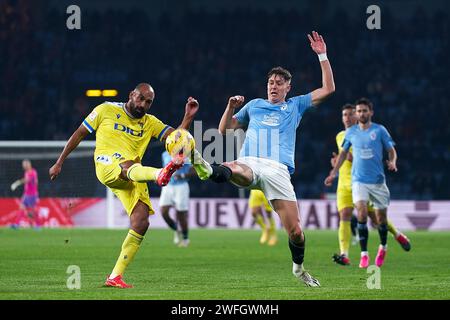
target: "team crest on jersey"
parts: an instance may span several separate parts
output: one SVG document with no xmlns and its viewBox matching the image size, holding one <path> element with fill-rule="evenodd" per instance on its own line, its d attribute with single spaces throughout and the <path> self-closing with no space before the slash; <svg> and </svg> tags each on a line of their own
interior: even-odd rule
<svg viewBox="0 0 450 320">
<path fill-rule="evenodd" d="M 286 103 L 285 102 L 282 106 L 281 104 L 280 110 L 281 108 L 281 111 L 283 111 L 287 110 L 287 106 L 288 107 Z"/>
<path fill-rule="evenodd" d="M 96 111 L 92 111 L 89 115 L 88 117 L 91 121 L 95 121 L 94 120 L 97 116 L 98 115 Z"/>
<path fill-rule="evenodd" d="M 372 131 L 370 134 L 371 141 L 372 140 L 376 140 L 377 134 L 376 136 L 376 132 Z"/>
</svg>

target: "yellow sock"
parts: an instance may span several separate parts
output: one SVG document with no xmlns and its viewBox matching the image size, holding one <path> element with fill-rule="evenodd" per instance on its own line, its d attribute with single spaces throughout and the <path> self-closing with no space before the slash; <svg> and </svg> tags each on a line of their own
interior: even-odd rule
<svg viewBox="0 0 450 320">
<path fill-rule="evenodd" d="M 263 218 L 259 213 L 255 219 L 255 221 L 264 231 L 266 227 L 266 226 L 264 222 L 264 219 Z"/>
<path fill-rule="evenodd" d="M 275 225 L 275 221 L 273 217 L 272 216 L 268 218 L 269 222 L 269 230 L 271 233 L 275 231 L 276 226 Z"/>
<path fill-rule="evenodd" d="M 127 172 L 127 176 L 131 181 L 140 182 L 154 181 L 157 180 L 158 175 L 161 169 L 159 169 L 151 167 L 143 166 L 139 163 L 135 163 L 129 168 Z"/>
<path fill-rule="evenodd" d="M 140 246 L 141 243 L 144 238 L 143 236 L 130 229 L 122 245 L 121 252 L 114 268 L 109 278 L 113 278 L 118 275 L 122 275 L 129 264 L 133 259 Z"/>
<path fill-rule="evenodd" d="M 398 230 L 395 227 L 390 220 L 387 220 L 387 225 L 388 231 L 394 235 L 394 237 L 398 234 Z"/>
<path fill-rule="evenodd" d="M 339 237 L 340 253 L 348 256 L 349 249 L 350 245 L 351 235 L 351 230 L 350 221 L 345 221 L 341 220 L 339 224 L 339 234 L 338 232 Z"/>
</svg>

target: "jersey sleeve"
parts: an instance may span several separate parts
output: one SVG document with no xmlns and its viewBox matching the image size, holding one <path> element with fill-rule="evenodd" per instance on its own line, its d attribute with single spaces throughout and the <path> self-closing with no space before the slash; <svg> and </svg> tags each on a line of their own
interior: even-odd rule
<svg viewBox="0 0 450 320">
<path fill-rule="evenodd" d="M 104 116 L 106 106 L 105 104 L 101 104 L 94 108 L 92 112 L 84 119 L 83 123 L 82 123 L 87 130 L 91 133 L 97 130 Z"/>
<path fill-rule="evenodd" d="M 395 143 L 387 130 L 384 126 L 380 126 L 381 138 L 382 143 L 385 150 L 389 150 L 393 148 L 395 145 Z"/>
<path fill-rule="evenodd" d="M 352 144 L 351 141 L 351 134 L 350 130 L 347 130 L 345 134 L 345 136 L 341 145 L 343 150 L 345 150 L 347 153 L 350 149 Z"/>
<path fill-rule="evenodd" d="M 249 111 L 254 102 L 254 100 L 251 100 L 233 116 L 239 123 L 244 125 L 248 125 L 250 120 Z"/>
<path fill-rule="evenodd" d="M 297 107 L 297 109 L 299 116 L 302 116 L 306 110 L 313 106 L 312 103 L 312 95 L 313 94 L 309 93 L 305 95 L 301 95 L 293 97 L 292 99 Z"/>
<path fill-rule="evenodd" d="M 150 117 L 151 124 L 150 122 L 151 131 L 151 135 L 152 137 L 158 139 L 156 140 L 162 141 L 162 139 L 169 128 L 171 128 L 171 126 L 165 124 L 160 120 L 153 116 Z"/>
</svg>

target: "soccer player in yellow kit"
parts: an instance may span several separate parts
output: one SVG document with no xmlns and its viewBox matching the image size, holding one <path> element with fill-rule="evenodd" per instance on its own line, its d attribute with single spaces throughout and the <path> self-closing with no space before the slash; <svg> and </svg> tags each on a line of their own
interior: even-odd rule
<svg viewBox="0 0 450 320">
<path fill-rule="evenodd" d="M 130 93 L 128 103 L 115 103 L 105 102 L 96 107 L 87 117 L 70 138 L 56 163 L 50 168 L 49 174 L 52 181 L 60 174 L 64 160 L 78 145 L 87 134 L 96 131 L 96 146 L 94 157 L 97 178 L 119 198 L 130 218 L 130 228 L 122 246 L 121 252 L 113 270 L 104 284 L 111 287 L 128 288 L 133 287 L 124 282 L 122 276 L 126 268 L 133 259 L 138 250 L 146 232 L 149 226 L 149 215 L 154 214 L 146 182 L 153 181 L 162 186 L 167 185 L 173 173 L 183 165 L 183 158 L 172 159 L 163 169 L 143 166 L 140 162 L 152 137 L 163 142 L 174 129 L 163 123 L 153 115 L 147 114 L 154 100 L 155 93 L 152 87 L 146 83 L 141 83 Z M 199 104 L 194 98 L 189 97 L 185 109 L 185 114 L 180 127 L 188 130 L 195 114 L 198 110 Z"/>
<path fill-rule="evenodd" d="M 250 190 L 249 203 L 249 208 L 251 209 L 252 215 L 256 223 L 260 226 L 262 230 L 262 234 L 260 238 L 260 243 L 263 244 L 267 243 L 270 246 L 274 246 L 278 241 L 276 230 L 275 221 L 272 215 L 272 208 L 268 202 L 263 192 L 256 189 Z M 267 215 L 267 219 L 269 223 L 269 226 L 266 225 L 262 210 L 263 206 Z"/>
<path fill-rule="evenodd" d="M 352 161 L 351 148 L 348 156 L 339 170 L 339 174 L 337 190 L 337 206 L 340 218 L 338 235 L 339 239 L 340 254 L 333 254 L 333 260 L 337 263 L 343 265 L 349 265 L 350 263 L 348 256 L 351 238 L 351 219 L 353 216 L 354 205 L 352 195 L 352 181 L 351 177 Z M 357 120 L 355 116 L 355 106 L 351 104 L 345 104 L 342 108 L 342 121 L 346 129 L 356 124 Z M 393 234 L 395 238 L 400 244 L 404 250 L 410 251 L 410 243 L 407 237 L 396 229 L 390 220 L 387 221 L 388 230 Z M 336 141 L 339 152 L 342 150 L 342 145 L 345 135 L 345 129 L 337 134 Z M 368 209 L 368 214 L 374 224 L 377 225 L 377 219 L 373 207 L 369 202 Z M 331 161 L 332 166 L 335 166 L 337 156 L 334 152 Z"/>
</svg>

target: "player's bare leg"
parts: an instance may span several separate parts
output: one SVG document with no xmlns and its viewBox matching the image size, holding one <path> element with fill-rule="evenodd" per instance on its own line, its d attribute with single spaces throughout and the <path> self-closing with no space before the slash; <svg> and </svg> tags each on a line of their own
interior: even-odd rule
<svg viewBox="0 0 450 320">
<path fill-rule="evenodd" d="M 339 211 L 340 220 L 339 225 L 339 229 L 338 233 L 340 249 L 340 254 L 333 254 L 333 261 L 338 264 L 345 265 L 349 265 L 350 261 L 348 257 L 349 250 L 351 238 L 351 220 L 353 213 L 353 207 L 348 207 Z"/>
<path fill-rule="evenodd" d="M 261 245 L 262 244 L 265 244 L 268 240 L 269 236 L 269 232 L 268 231 L 267 226 L 265 223 L 261 207 L 256 207 L 252 208 L 252 216 L 256 224 L 257 224 L 261 227 L 262 233 L 259 241 Z"/>
<path fill-rule="evenodd" d="M 138 201 L 131 214 L 130 219 L 130 228 L 126 237 L 122 245 L 122 249 L 115 266 L 112 272 L 105 282 L 105 286 L 123 288 L 131 288 L 132 286 L 124 282 L 122 278 L 124 272 L 127 267 L 132 261 L 140 246 L 140 245 L 149 226 L 149 208 L 145 203 Z"/>
<path fill-rule="evenodd" d="M 398 230 L 392 222 L 388 218 L 387 220 L 387 227 L 389 232 L 394 236 L 395 240 L 399 243 L 403 250 L 408 251 L 410 251 L 411 247 L 411 245 L 410 241 L 407 236 Z M 378 228 L 379 223 L 377 217 L 374 210 L 368 210 L 368 215 L 370 218 L 374 227 Z"/>
<path fill-rule="evenodd" d="M 358 224 L 357 228 L 358 228 L 359 239 L 361 250 L 361 258 L 359 266 L 361 268 L 367 268 L 369 265 L 369 257 L 367 248 L 368 238 L 367 216 L 368 215 L 367 202 L 365 201 L 359 201 L 355 204 L 358 214 Z"/>
<path fill-rule="evenodd" d="M 182 239 L 180 239 L 179 246 L 182 247 L 186 247 L 189 245 L 190 241 L 188 235 L 188 221 L 187 219 L 188 215 L 188 211 L 178 211 L 176 212 L 177 220 L 180 225 Z"/>
<path fill-rule="evenodd" d="M 178 245 L 180 241 L 181 238 L 180 233 L 178 230 L 178 225 L 176 221 L 171 218 L 169 212 L 171 207 L 169 206 L 160 206 L 161 214 L 163 218 L 171 230 L 172 229 L 174 232 L 174 237 L 173 241 L 175 245 Z"/>
<path fill-rule="evenodd" d="M 236 161 L 229 162 L 225 162 L 219 165 L 212 165 L 207 162 L 196 149 L 192 154 L 191 162 L 200 179 L 203 180 L 211 179 L 212 180 L 219 183 L 226 182 L 231 182 L 240 186 L 246 187 L 251 185 L 253 181 L 253 173 L 251 169 L 247 166 L 243 164 Z"/>
<path fill-rule="evenodd" d="M 375 262 L 378 267 L 380 267 L 383 265 L 384 261 L 387 251 L 387 235 L 388 231 L 387 222 L 387 209 L 375 209 L 375 212 L 378 224 L 378 228 L 380 239 L 380 244 L 378 252 L 376 257 Z"/>
<path fill-rule="evenodd" d="M 297 201 L 292 201 L 277 199 L 275 199 L 270 201 L 274 209 L 278 214 L 284 227 L 288 233 L 289 241 L 289 248 L 291 252 L 293 263 L 293 273 L 298 279 L 302 281 L 308 286 L 315 287 L 319 287 L 320 285 L 319 281 L 311 276 L 309 273 L 304 270 L 303 266 L 305 247 L 305 237 L 300 224 L 299 211 Z"/>
</svg>

